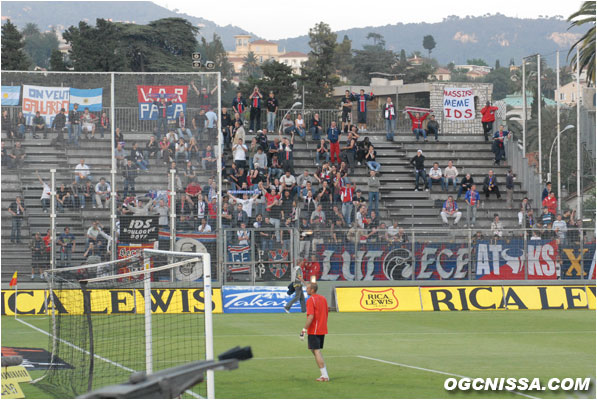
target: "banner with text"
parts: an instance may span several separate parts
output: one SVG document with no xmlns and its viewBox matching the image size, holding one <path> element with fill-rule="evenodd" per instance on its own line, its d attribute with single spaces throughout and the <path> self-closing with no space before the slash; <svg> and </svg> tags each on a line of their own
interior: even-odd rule
<svg viewBox="0 0 597 400">
<path fill-rule="evenodd" d="M 158 240 L 159 228 L 159 216 L 134 216 L 122 215 L 120 218 L 120 233 L 119 240 L 126 243 L 140 244 L 154 242 Z"/>
<path fill-rule="evenodd" d="M 444 109 L 444 117 L 449 120 L 462 121 L 471 120 L 475 119 L 474 98 L 473 90 L 469 88 L 444 88 L 444 97 L 443 101 Z"/>
<path fill-rule="evenodd" d="M 187 94 L 188 86 L 162 85 L 157 86 L 141 85 L 137 85 L 138 102 L 139 110 L 139 120 L 157 120 L 159 115 L 158 105 L 154 102 L 159 102 L 163 99 L 167 103 L 166 114 L 168 120 L 175 120 L 180 112 L 186 113 Z M 186 119 L 190 122 L 190 117 Z"/>
<path fill-rule="evenodd" d="M 222 303 L 224 313 L 283 313 L 285 305 L 291 300 L 294 295 L 287 295 L 287 286 L 222 286 Z M 301 312 L 300 304 L 297 300 L 290 309 L 290 312 Z M 305 299 L 307 298 L 306 290 L 303 288 Z"/>
<path fill-rule="evenodd" d="M 596 279 L 596 267 L 597 263 L 596 250 L 596 244 L 594 243 L 584 243 L 581 249 L 580 244 L 572 245 L 566 244 L 560 246 L 561 268 L 561 279 L 577 279 L 581 278 Z"/>
<path fill-rule="evenodd" d="M 70 87 L 51 87 L 23 85 L 23 92 L 22 111 L 27 121 L 27 125 L 31 125 L 33 119 L 39 110 L 41 116 L 45 119 L 46 125 L 50 126 L 55 116 L 59 113 L 61 108 L 69 109 Z"/>
</svg>

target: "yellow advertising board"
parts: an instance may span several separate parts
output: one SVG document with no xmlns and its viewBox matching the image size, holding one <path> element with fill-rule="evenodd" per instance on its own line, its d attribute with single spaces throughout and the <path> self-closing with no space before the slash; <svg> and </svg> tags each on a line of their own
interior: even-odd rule
<svg viewBox="0 0 597 400">
<path fill-rule="evenodd" d="M 25 367 L 20 366 L 1 367 L 1 382 L 2 386 L 1 397 L 10 399 L 17 398 L 26 398 L 20 386 L 19 383 L 24 382 L 31 382 L 31 377 Z"/>
<path fill-rule="evenodd" d="M 43 315 L 53 308 L 59 313 L 71 315 L 82 315 L 84 305 L 83 292 L 79 290 L 54 290 L 51 297 L 48 290 L 19 290 L 15 301 L 15 290 L 3 290 L 1 294 L 1 315 L 15 315 L 15 302 L 19 315 Z M 96 314 L 109 314 L 144 313 L 144 298 L 142 289 L 117 289 L 113 290 L 97 289 L 89 290 L 91 313 Z M 152 313 L 157 314 L 202 313 L 205 309 L 203 289 L 194 288 L 169 289 L 152 289 Z M 212 309 L 214 313 L 222 313 L 222 306 L 221 289 L 214 288 L 212 296 Z"/>
<path fill-rule="evenodd" d="M 370 287 L 366 288 L 354 287 L 338 287 L 336 290 L 336 296 L 338 307 L 338 311 L 343 312 L 391 311 L 420 311 L 420 300 L 418 287 Z"/>
<path fill-rule="evenodd" d="M 538 285 L 534 286 L 460 286 L 412 287 L 354 287 L 336 288 L 336 297 L 339 312 L 385 311 L 449 311 L 506 310 L 595 309 L 596 303 L 595 285 Z"/>
<path fill-rule="evenodd" d="M 421 287 L 421 297 L 422 311 L 452 311 L 475 310 L 499 310 L 503 299 L 502 286 L 477 286 L 447 287 Z"/>
</svg>

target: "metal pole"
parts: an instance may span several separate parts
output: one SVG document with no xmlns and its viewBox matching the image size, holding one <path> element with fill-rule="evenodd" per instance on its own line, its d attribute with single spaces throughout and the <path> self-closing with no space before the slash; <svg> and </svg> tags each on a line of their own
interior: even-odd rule
<svg viewBox="0 0 597 400">
<path fill-rule="evenodd" d="M 51 208 L 50 212 L 51 232 L 51 245 L 50 268 L 52 269 L 56 269 L 56 206 L 56 194 L 55 179 L 56 169 L 50 169 L 51 179 Z M 53 280 L 53 276 L 49 280 Z"/>
<path fill-rule="evenodd" d="M 541 55 L 537 54 L 537 102 L 538 112 L 537 116 L 538 120 L 538 153 L 539 175 L 542 181 L 543 178 L 542 175 L 542 145 L 541 116 L 541 85 L 540 56 Z"/>
<path fill-rule="evenodd" d="M 111 203 L 110 235 L 112 239 L 111 254 L 111 261 L 115 260 L 117 256 L 116 224 L 116 198 L 117 194 L 116 185 L 116 170 L 117 168 L 115 154 L 115 137 L 114 133 L 115 119 L 115 92 L 114 73 L 111 73 L 111 103 L 110 107 L 111 131 L 111 180 L 112 184 Z"/>
<path fill-rule="evenodd" d="M 524 57 L 522 60 L 522 91 L 523 107 L 522 130 L 523 151 L 522 155 L 524 159 L 526 156 L 526 130 L 527 110 L 526 87 L 526 82 L 525 63 L 526 61 Z"/>
<path fill-rule="evenodd" d="M 560 64 L 559 51 L 556 51 L 556 92 L 557 94 L 556 99 L 557 133 L 558 131 L 557 138 L 557 205 L 558 213 L 561 213 L 561 165 L 560 142 L 560 101 Z M 550 158 L 550 172 L 551 170 L 551 156 Z"/>
<path fill-rule="evenodd" d="M 176 170 L 170 168 L 170 182 L 169 186 L 171 199 L 170 202 L 170 240 L 169 251 L 175 251 L 176 233 L 176 195 L 175 176 Z M 168 263 L 173 263 L 173 257 L 169 255 L 168 259 Z M 174 275 L 173 277 L 174 272 L 172 269 L 170 272 L 171 277 L 171 281 L 173 281 Z"/>
<path fill-rule="evenodd" d="M 580 124 L 580 111 L 581 99 L 580 78 L 579 47 L 577 44 L 576 49 L 576 72 L 577 94 L 576 124 L 577 136 L 577 172 L 576 170 L 577 178 L 577 218 L 582 222 L 582 207 L 581 174 L 581 147 Z M 581 241 L 582 239 L 582 232 L 581 234 Z"/>
<path fill-rule="evenodd" d="M 218 82 L 218 88 L 217 92 L 218 100 L 218 112 L 219 116 L 217 120 L 218 131 L 217 170 L 218 177 L 217 190 L 217 197 L 218 201 L 217 210 L 217 227 L 216 232 L 218 232 L 216 246 L 218 271 L 222 275 L 223 268 L 222 263 L 224 259 L 224 253 L 222 225 L 222 163 L 223 146 L 221 122 L 221 72 L 217 72 Z M 222 281 L 223 283 L 223 276 Z"/>
<path fill-rule="evenodd" d="M 204 267 L 204 295 L 205 307 L 204 311 L 205 327 L 206 360 L 214 360 L 213 335 L 212 303 L 212 290 L 211 267 L 211 258 L 209 253 L 203 253 Z M 214 370 L 210 369 L 206 372 L 207 384 L 207 399 L 215 399 L 215 391 Z"/>
<path fill-rule="evenodd" d="M 147 374 L 151 374 L 153 370 L 152 327 L 151 293 L 151 278 L 150 270 L 151 266 L 150 259 L 146 257 L 144 264 L 145 273 L 144 274 L 144 311 L 145 331 L 146 371 Z"/>
</svg>

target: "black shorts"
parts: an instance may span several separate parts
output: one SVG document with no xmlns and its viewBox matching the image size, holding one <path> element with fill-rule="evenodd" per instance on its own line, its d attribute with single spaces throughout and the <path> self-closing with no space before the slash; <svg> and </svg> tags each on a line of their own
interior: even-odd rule
<svg viewBox="0 0 597 400">
<path fill-rule="evenodd" d="M 342 113 L 341 121 L 344 122 L 350 122 L 351 120 L 351 114 L 350 110 L 343 110 Z"/>
<path fill-rule="evenodd" d="M 357 119 L 357 123 L 359 123 L 366 124 L 367 114 L 366 112 L 358 112 Z"/>
<path fill-rule="evenodd" d="M 325 335 L 308 335 L 308 348 L 312 350 L 322 349 L 324 345 L 324 341 Z"/>
</svg>

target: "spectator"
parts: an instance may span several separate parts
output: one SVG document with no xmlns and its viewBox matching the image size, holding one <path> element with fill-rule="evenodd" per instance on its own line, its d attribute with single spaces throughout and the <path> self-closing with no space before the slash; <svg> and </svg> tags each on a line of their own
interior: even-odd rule
<svg viewBox="0 0 597 400">
<path fill-rule="evenodd" d="M 268 133 L 268 129 L 258 130 L 256 137 L 257 143 L 262 149 L 264 153 L 267 153 L 269 146 L 267 135 Z"/>
<path fill-rule="evenodd" d="M 316 141 L 320 140 L 321 136 L 323 132 L 322 122 L 318 113 L 315 113 L 312 118 L 310 122 L 310 126 L 309 130 L 312 137 L 312 140 Z"/>
<path fill-rule="evenodd" d="M 108 208 L 108 200 L 110 199 L 111 189 L 110 183 L 106 182 L 105 177 L 101 177 L 99 182 L 95 185 L 95 195 L 96 205 L 94 208 Z"/>
<path fill-rule="evenodd" d="M 355 188 L 351 182 L 347 182 L 347 184 L 341 188 L 342 218 L 344 222 L 348 225 L 350 225 L 352 221 L 352 217 L 353 199 L 355 192 Z"/>
<path fill-rule="evenodd" d="M 211 96 L 218 90 L 216 85 L 208 94 L 207 88 L 203 88 L 199 91 L 196 86 L 195 82 L 191 80 L 191 87 L 198 96 L 198 102 L 201 109 L 206 110 L 210 107 L 211 103 Z"/>
<path fill-rule="evenodd" d="M 6 109 L 2 111 L 2 113 L 1 124 L 0 124 L 2 132 L 5 132 L 8 138 L 13 140 L 16 139 L 18 134 L 16 134 L 10 117 L 7 109 Z M 23 137 L 24 139 L 24 135 L 23 133 Z"/>
<path fill-rule="evenodd" d="M 21 142 L 17 141 L 12 151 L 9 155 L 9 168 L 21 170 L 24 165 L 24 161 L 26 154 L 24 148 L 22 148 Z"/>
<path fill-rule="evenodd" d="M 100 242 L 99 237 L 101 230 L 101 228 L 98 221 L 97 220 L 92 222 L 92 224 L 88 229 L 86 233 L 86 249 L 88 248 L 90 244 L 93 244 L 96 249 L 100 250 L 101 248 L 101 240 Z"/>
<path fill-rule="evenodd" d="M 10 237 L 11 243 L 20 244 L 21 234 L 21 226 L 24 214 L 25 214 L 25 209 L 21 196 L 16 196 L 16 200 L 9 205 L 8 210 L 12 217 L 11 235 Z"/>
<path fill-rule="evenodd" d="M 511 137 L 511 135 L 509 132 L 504 130 L 504 126 L 500 125 L 498 131 L 494 133 L 493 138 L 493 146 L 492 150 L 495 155 L 495 165 L 499 166 L 502 159 L 506 159 L 505 146 L 505 139 Z"/>
<path fill-rule="evenodd" d="M 216 134 L 217 128 L 217 123 L 218 117 L 211 107 L 210 107 L 206 113 L 205 115 L 206 119 L 206 123 L 207 135 L 209 140 L 214 140 L 217 142 L 217 138 Z"/>
<path fill-rule="evenodd" d="M 442 173 L 441 168 L 439 168 L 439 163 L 435 162 L 434 161 L 433 167 L 430 169 L 428 179 L 428 190 L 432 190 L 433 183 L 439 183 L 440 184 L 442 189 L 446 191 L 447 191 L 447 188 Z"/>
<path fill-rule="evenodd" d="M 72 259 L 72 254 L 75 250 L 76 246 L 76 241 L 74 235 L 70 233 L 70 228 L 65 226 L 63 234 L 61 233 L 56 243 L 60 248 L 60 261 L 62 267 L 69 267 Z"/>
<path fill-rule="evenodd" d="M 64 144 L 63 130 L 67 124 L 65 109 L 61 108 L 59 113 L 55 116 L 52 122 L 51 127 L 53 130 L 57 132 L 57 137 L 54 143 L 59 144 Z"/>
<path fill-rule="evenodd" d="M 239 168 L 246 168 L 246 159 L 248 151 L 247 147 L 244 143 L 243 138 L 237 138 L 232 148 L 234 164 Z"/>
<path fill-rule="evenodd" d="M 232 137 L 232 129 L 234 124 L 230 115 L 226 107 L 222 107 L 221 112 L 221 124 L 222 132 L 224 140 L 224 144 L 229 145 L 231 141 Z"/>
<path fill-rule="evenodd" d="M 242 92 L 238 91 L 236 96 L 233 100 L 232 103 L 232 107 L 235 113 L 238 113 L 241 118 L 242 116 L 245 111 L 247 106 L 246 102 L 242 96 Z"/>
<path fill-rule="evenodd" d="M 427 134 L 423 127 L 423 122 L 429 114 L 428 112 L 420 116 L 416 111 L 414 115 L 408 110 L 407 113 L 411 119 L 413 135 L 414 133 L 418 142 L 419 140 L 419 135 L 423 135 L 425 143 L 427 141 Z"/>
<path fill-rule="evenodd" d="M 153 208 L 153 212 L 159 216 L 159 225 L 162 227 L 167 227 L 169 224 L 169 209 L 166 205 L 164 200 L 160 199 L 157 206 Z"/>
<path fill-rule="evenodd" d="M 457 225 L 460 220 L 463 214 L 459 211 L 457 203 L 454 201 L 452 196 L 448 196 L 448 199 L 444 203 L 441 213 L 440 213 L 442 220 L 445 225 L 448 225 L 448 217 L 454 218 L 454 225 Z"/>
<path fill-rule="evenodd" d="M 216 164 L 217 160 L 214 152 L 211 145 L 208 145 L 203 153 L 201 160 L 202 168 L 205 170 L 212 170 L 216 168 Z"/>
<path fill-rule="evenodd" d="M 309 174 L 309 170 L 305 169 L 302 174 L 297 177 L 296 180 L 298 188 L 300 191 L 304 191 L 308 186 L 309 184 L 313 184 L 316 180 L 313 175 Z"/>
<path fill-rule="evenodd" d="M 32 138 L 35 139 L 39 139 L 39 136 L 36 134 L 39 132 L 43 133 L 43 138 L 47 140 L 47 130 L 45 118 L 41 116 L 40 111 L 37 111 L 35 116 L 32 121 L 33 125 L 32 126 Z"/>
<path fill-rule="evenodd" d="M 356 189 L 356 194 L 353 198 L 353 204 L 355 216 L 357 211 L 362 207 L 360 206 L 367 206 L 367 202 L 363 196 L 362 193 L 361 189 Z"/>
<path fill-rule="evenodd" d="M 114 143 L 117 144 L 122 144 L 124 148 L 124 145 L 125 141 L 124 140 L 124 136 L 121 131 L 120 128 L 117 127 L 114 132 Z"/>
<path fill-rule="evenodd" d="M 357 226 L 361 229 L 365 229 L 365 225 L 367 222 L 366 206 L 363 203 L 358 209 L 355 216 L 355 221 Z"/>
<path fill-rule="evenodd" d="M 327 133 L 327 139 L 330 144 L 331 162 L 334 163 L 340 164 L 340 159 L 339 140 L 340 132 L 337 127 L 335 121 L 332 121 Z"/>
<path fill-rule="evenodd" d="M 290 170 L 286 169 L 285 173 L 280 179 L 280 183 L 282 184 L 283 190 L 287 190 L 291 193 L 292 197 L 298 192 L 297 187 L 296 178 L 291 174 Z"/>
<path fill-rule="evenodd" d="M 105 112 L 103 112 L 100 118 L 99 123 L 99 128 L 100 136 L 103 140 L 104 134 L 110 130 L 110 122 L 109 118 Z"/>
<path fill-rule="evenodd" d="M 494 176 L 493 170 L 489 170 L 488 174 L 489 175 L 485 177 L 484 182 L 484 186 L 483 190 L 485 194 L 486 198 L 489 198 L 490 194 L 494 193 L 496 194 L 498 199 L 502 198 L 501 197 L 498 184 L 497 177 Z"/>
<path fill-rule="evenodd" d="M 557 200 L 553 191 L 550 191 L 547 197 L 543 199 L 542 204 L 542 206 L 547 208 L 551 214 L 555 215 L 557 211 Z"/>
<path fill-rule="evenodd" d="M 75 103 L 72 110 L 69 111 L 68 124 L 67 122 L 68 128 L 69 143 L 77 148 L 79 145 L 79 139 L 81 132 L 81 114 L 78 110 L 78 105 L 79 104 Z"/>
<path fill-rule="evenodd" d="M 48 213 L 48 208 L 50 207 L 51 197 L 51 189 L 49 185 L 44 181 L 41 178 L 37 170 L 35 172 L 38 179 L 43 188 L 42 189 L 42 193 L 40 198 L 42 207 L 44 213 Z"/>
<path fill-rule="evenodd" d="M 415 191 L 419 191 L 419 178 L 422 178 L 424 187 L 426 188 L 426 184 L 427 182 L 426 177 L 426 173 L 424 164 L 425 158 L 422 153 L 422 150 L 418 149 L 416 157 L 415 155 L 410 161 L 410 164 L 414 166 L 415 170 Z"/>
<path fill-rule="evenodd" d="M 181 137 L 176 145 L 175 152 L 175 162 L 180 163 L 182 158 L 183 162 L 185 160 L 189 160 L 188 146 L 184 139 L 182 138 Z"/>
<path fill-rule="evenodd" d="M 184 138 L 185 134 L 188 136 L 188 140 L 191 140 L 193 137 L 192 131 L 188 127 L 186 123 L 186 118 L 184 112 L 180 111 L 179 110 L 178 115 L 176 120 L 177 124 L 177 129 L 178 135 L 180 138 Z"/>
<path fill-rule="evenodd" d="M 498 107 L 493 107 L 489 101 L 487 101 L 486 106 L 481 109 L 482 119 L 483 130 L 486 143 L 489 139 L 489 134 L 492 130 L 493 126 L 493 122 L 495 121 L 495 113 L 498 109 Z"/>
<path fill-rule="evenodd" d="M 35 280 L 35 269 L 37 268 L 40 279 L 44 278 L 43 277 L 43 269 L 46 265 L 45 248 L 45 244 L 39 232 L 36 232 L 33 238 L 31 243 L 32 259 L 31 280 Z"/>
<path fill-rule="evenodd" d="M 25 137 L 26 127 L 26 119 L 23 114 L 22 111 L 19 111 L 15 122 L 16 124 L 16 133 L 20 138 L 24 138 Z M 44 125 L 45 127 L 45 123 L 44 121 Z"/>
<path fill-rule="evenodd" d="M 549 196 L 549 194 L 552 190 L 552 183 L 547 181 L 546 186 L 543 190 L 542 193 L 541 201 L 543 202 L 544 199 Z"/>
<path fill-rule="evenodd" d="M 167 165 L 170 161 L 173 154 L 172 150 L 171 149 L 170 143 L 167 137 L 168 136 L 164 136 L 160 142 L 159 141 L 160 156 L 162 159 L 164 165 Z"/>
<path fill-rule="evenodd" d="M 245 141 L 245 130 L 241 122 L 237 121 L 235 123 L 235 128 L 233 132 L 234 137 L 233 139 L 233 143 L 238 143 L 239 138 L 241 140 L 243 145 L 244 145 Z"/>
<path fill-rule="evenodd" d="M 256 169 L 257 168 L 262 168 L 267 169 L 268 165 L 267 158 L 267 156 L 263 151 L 262 147 L 258 144 L 255 155 L 253 157 L 253 164 Z M 258 165 L 258 167 L 257 167 L 254 165 Z"/>
<path fill-rule="evenodd" d="M 448 160 L 448 166 L 444 169 L 445 185 L 445 189 L 447 190 L 451 183 L 453 185 L 455 192 L 457 188 L 457 180 L 458 172 L 457 168 L 453 166 L 453 164 L 452 160 Z"/>
<path fill-rule="evenodd" d="M 348 128 L 352 121 L 351 115 L 352 111 L 352 96 L 349 90 L 345 90 L 345 96 L 342 98 L 341 103 L 342 117 L 341 115 L 342 129 L 343 132 L 348 132 Z"/>
<path fill-rule="evenodd" d="M 372 101 L 375 97 L 372 91 L 370 94 L 365 94 L 364 89 L 361 89 L 359 95 L 352 93 L 351 100 L 357 102 L 357 122 L 359 130 L 366 131 L 367 129 L 367 101 Z"/>
<path fill-rule="evenodd" d="M 330 158 L 330 154 L 327 143 L 325 139 L 320 139 L 320 142 L 316 150 L 316 159 L 315 157 L 316 166 L 320 166 L 321 158 L 325 156 L 325 162 L 329 164 Z"/>
<path fill-rule="evenodd" d="M 310 223 L 314 230 L 321 230 L 325 228 L 326 221 L 325 212 L 324 213 L 322 204 L 318 204 L 316 209 L 311 215 L 310 219 Z"/>
<path fill-rule="evenodd" d="M 239 227 L 240 229 L 236 231 L 238 243 L 239 246 L 248 246 L 249 244 L 250 234 L 248 230 L 246 228 L 246 222 L 241 222 Z"/>
<path fill-rule="evenodd" d="M 346 159 L 350 168 L 350 173 L 354 175 L 354 168 L 356 151 L 357 147 L 356 143 L 356 139 L 353 137 L 352 132 L 349 132 L 347 138 L 346 147 L 341 148 L 343 157 L 341 157 Z"/>
<path fill-rule="evenodd" d="M 132 160 L 129 158 L 127 161 L 127 163 L 122 170 L 122 175 L 124 178 L 124 186 L 123 197 L 126 198 L 130 192 L 131 196 L 136 196 L 135 184 L 135 180 L 138 175 L 138 170 L 137 166 L 133 165 Z"/>
<path fill-rule="evenodd" d="M 56 205 L 59 211 L 63 212 L 65 207 L 70 206 L 72 205 L 73 201 L 71 195 L 71 194 L 66 188 L 64 183 L 62 183 L 56 192 Z"/>
<path fill-rule="evenodd" d="M 379 212 L 379 197 L 380 181 L 376 176 L 376 172 L 373 170 L 369 171 L 370 175 L 367 181 L 368 191 L 368 202 L 369 204 L 368 211 L 370 214 L 374 206 L 375 212 L 377 215 Z"/>
<path fill-rule="evenodd" d="M 4 141 L 0 143 L 1 149 L 1 166 L 4 167 L 8 167 L 9 162 L 9 156 L 6 148 L 5 147 L 5 143 Z"/>
<path fill-rule="evenodd" d="M 282 140 L 278 154 L 281 161 L 282 167 L 284 171 L 290 171 L 294 176 L 294 161 L 293 163 L 294 158 L 293 154 L 294 146 L 294 133 L 289 141 L 289 139 L 285 137 Z"/>
<path fill-rule="evenodd" d="M 121 168 L 125 166 L 126 165 L 127 151 L 123 149 L 122 144 L 118 143 L 114 153 L 117 165 L 117 168 Z"/>
<path fill-rule="evenodd" d="M 267 100 L 267 129 L 273 132 L 275 129 L 275 124 L 276 114 L 278 110 L 278 101 L 275 96 L 273 91 L 269 91 L 269 96 Z"/>
<path fill-rule="evenodd" d="M 435 119 L 435 115 L 431 115 L 429 120 L 427 124 L 427 131 L 429 135 L 433 134 L 436 142 L 439 141 L 438 132 L 439 134 L 439 128 L 440 128 L 438 123 Z"/>
<path fill-rule="evenodd" d="M 143 151 L 143 159 L 144 159 L 147 166 L 149 167 L 150 159 L 154 158 L 157 159 L 159 151 L 160 151 L 158 142 L 155 136 L 156 135 L 151 135 L 149 140 L 146 144 L 146 146 L 144 150 Z"/>
<path fill-rule="evenodd" d="M 526 214 L 525 219 L 525 224 L 524 228 L 526 229 L 530 229 L 534 228 L 536 224 L 536 220 L 534 214 L 533 209 L 529 209 Z"/>
<path fill-rule="evenodd" d="M 301 113 L 300 112 L 295 120 L 295 130 L 304 141 L 306 140 L 306 127 L 305 122 Z"/>
<path fill-rule="evenodd" d="M 196 178 L 192 178 L 187 186 L 185 190 L 185 192 L 193 204 L 197 204 L 197 200 L 198 201 L 202 199 L 202 189 L 198 182 Z"/>
<path fill-rule="evenodd" d="M 543 212 L 540 217 L 540 220 L 543 225 L 546 226 L 549 224 L 553 223 L 554 219 L 554 214 L 551 213 L 547 207 L 543 207 Z"/>
<path fill-rule="evenodd" d="M 473 229 L 476 221 L 476 215 L 478 206 L 480 199 L 480 195 L 476 190 L 476 186 L 473 182 L 470 189 L 465 196 L 465 201 L 467 204 L 467 226 Z"/>
<path fill-rule="evenodd" d="M 474 183 L 474 179 L 472 177 L 470 173 L 467 173 L 464 178 L 462 178 L 460 182 L 457 197 L 456 201 L 457 199 L 458 201 L 463 192 L 466 194 Z"/>
<path fill-rule="evenodd" d="M 210 233 L 212 230 L 211 226 L 207 224 L 207 220 L 204 218 L 203 217 L 200 221 L 200 225 L 198 226 L 196 230 L 200 233 L 206 234 L 204 233 Z"/>
<path fill-rule="evenodd" d="M 196 130 L 197 134 L 197 138 L 200 142 L 201 140 L 201 136 L 204 131 L 206 131 L 207 118 L 206 115 L 206 110 L 202 109 L 201 109 L 197 115 L 193 118 L 192 123 L 193 129 Z"/>
<path fill-rule="evenodd" d="M 509 209 L 512 209 L 513 194 L 514 186 L 514 180 L 516 177 L 512 172 L 511 168 L 507 173 L 506 178 L 506 198 L 507 204 Z"/>
<path fill-rule="evenodd" d="M 553 222 L 552 228 L 560 240 L 560 244 L 563 245 L 565 244 L 566 236 L 568 229 L 566 222 L 562 219 L 562 215 L 561 214 L 557 214 L 556 219 L 557 220 Z"/>
<path fill-rule="evenodd" d="M 494 214 L 494 219 L 492 223 L 491 224 L 491 229 L 492 233 L 495 238 L 502 238 L 503 234 L 503 226 L 498 214 Z"/>
<path fill-rule="evenodd" d="M 521 226 L 523 225 L 523 221 L 527 215 L 528 211 L 531 210 L 531 206 L 529 202 L 527 196 L 526 198 L 525 196 L 521 202 L 520 211 L 519 209 L 518 215 L 519 225 Z"/>
<path fill-rule="evenodd" d="M 142 171 L 147 171 L 148 169 L 148 161 L 144 159 L 144 156 L 142 151 L 138 148 L 138 143 L 134 142 L 130 153 L 130 157 L 135 163 Z"/>
<path fill-rule="evenodd" d="M 74 171 L 75 175 L 75 180 L 77 184 L 82 180 L 88 179 L 89 180 L 93 180 L 93 178 L 90 173 L 90 167 L 86 164 L 84 159 L 80 159 L 80 163 L 76 166 Z"/>
<path fill-rule="evenodd" d="M 243 193 L 242 199 L 236 197 L 230 193 L 229 194 L 231 200 L 241 206 L 242 209 L 245 213 L 248 219 L 252 218 L 253 205 L 256 201 L 259 196 L 259 193 L 254 194 L 250 199 L 248 193 Z"/>
<path fill-rule="evenodd" d="M 91 138 L 94 138 L 96 128 L 95 124 L 98 120 L 97 116 L 89 112 L 91 111 L 86 107 L 83 114 L 80 116 L 81 122 L 81 128 L 87 140 L 89 138 L 88 133 L 91 133 Z"/>
<path fill-rule="evenodd" d="M 381 166 L 379 162 L 376 161 L 376 154 L 377 154 L 373 145 L 369 145 L 368 150 L 365 156 L 365 160 L 369 169 L 376 172 L 380 171 Z"/>
<path fill-rule="evenodd" d="M 161 137 L 162 135 L 166 135 L 168 128 L 168 108 L 172 106 L 172 102 L 166 99 L 164 94 L 159 94 L 159 99 L 154 100 L 153 105 L 157 111 L 157 127 L 156 129 L 158 137 Z"/>
<path fill-rule="evenodd" d="M 394 133 L 396 124 L 396 110 L 391 97 L 387 97 L 387 100 L 383 107 L 386 130 L 386 139 L 389 141 L 393 141 L 394 137 Z"/>
</svg>

